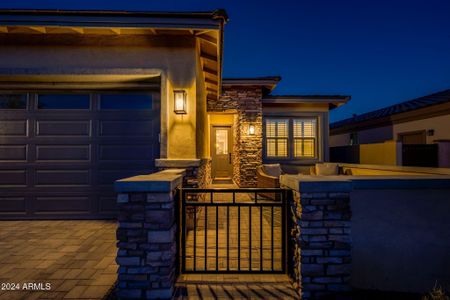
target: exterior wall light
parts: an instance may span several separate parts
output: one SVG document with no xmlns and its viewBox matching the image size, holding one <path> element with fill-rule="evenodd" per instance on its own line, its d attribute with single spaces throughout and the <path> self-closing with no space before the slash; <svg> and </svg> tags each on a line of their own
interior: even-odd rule
<svg viewBox="0 0 450 300">
<path fill-rule="evenodd" d="M 248 134 L 251 135 L 255 135 L 255 125 L 251 124 L 250 123 L 248 130 Z"/>
<path fill-rule="evenodd" d="M 175 114 L 187 114 L 187 95 L 186 91 L 182 90 L 174 90 L 174 110 Z"/>
</svg>

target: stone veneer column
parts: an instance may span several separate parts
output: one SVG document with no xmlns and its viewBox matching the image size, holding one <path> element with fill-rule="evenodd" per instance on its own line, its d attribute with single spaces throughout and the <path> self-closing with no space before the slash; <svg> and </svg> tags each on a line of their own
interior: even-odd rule
<svg viewBox="0 0 450 300">
<path fill-rule="evenodd" d="M 330 181 L 317 179 L 314 181 L 298 182 L 297 187 L 293 192 L 293 198 L 291 202 L 291 237 L 293 242 L 290 249 L 292 254 L 288 263 L 294 267 L 291 271 L 295 284 L 303 299 L 318 299 L 331 294 L 344 293 L 350 291 L 351 258 L 351 215 L 350 200 L 351 182 L 346 180 L 340 181 Z"/>
<path fill-rule="evenodd" d="M 241 187 L 256 187 L 257 180 L 256 171 L 256 167 L 262 164 L 262 90 L 261 86 L 231 86 L 225 88 L 222 96 L 217 100 L 213 100 L 209 99 L 207 103 L 207 112 L 214 112 L 237 111 L 237 117 L 234 125 L 233 174 L 233 180 Z M 248 125 L 254 124 L 256 130 L 254 135 L 248 135 Z"/>
<path fill-rule="evenodd" d="M 118 251 L 116 261 L 119 266 L 118 275 L 118 298 L 123 299 L 171 299 L 174 291 L 176 276 L 176 263 L 177 247 L 176 238 L 177 224 L 175 218 L 175 196 L 177 187 L 181 186 L 182 180 L 182 175 L 172 172 L 163 172 L 154 173 L 154 174 L 137 176 L 116 181 L 115 188 L 119 194 L 117 198 L 119 213 L 118 217 L 117 242 Z"/>
</svg>

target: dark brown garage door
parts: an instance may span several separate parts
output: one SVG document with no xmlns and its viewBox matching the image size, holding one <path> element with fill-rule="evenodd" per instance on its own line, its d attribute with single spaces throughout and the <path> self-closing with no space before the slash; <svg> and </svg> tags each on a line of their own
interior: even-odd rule
<svg viewBox="0 0 450 300">
<path fill-rule="evenodd" d="M 132 92 L 73 93 L 1 93 L 0 98 L 0 219 L 22 218 L 27 219 L 50 218 L 72 219 L 79 218 L 109 218 L 115 216 L 115 198 L 112 184 L 117 179 L 154 171 L 154 159 L 159 156 L 160 100 L 158 91 Z"/>
</svg>

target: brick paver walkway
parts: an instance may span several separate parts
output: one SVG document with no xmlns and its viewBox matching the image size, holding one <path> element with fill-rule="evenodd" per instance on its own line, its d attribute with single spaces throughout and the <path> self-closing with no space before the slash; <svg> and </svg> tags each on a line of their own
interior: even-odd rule
<svg viewBox="0 0 450 300">
<path fill-rule="evenodd" d="M 295 292 L 286 275 L 260 275 L 238 274 L 217 275 L 211 274 L 190 274 L 188 275 L 181 275 L 177 283 L 175 299 L 179 300 L 184 299 L 192 300 L 197 299 L 287 299 L 300 299 L 299 295 Z"/>
<path fill-rule="evenodd" d="M 17 299 L 103 299 L 114 286 L 117 276 L 117 267 L 115 263 L 116 251 L 115 239 L 116 223 L 109 221 L 0 221 L 0 282 L 19 284 L 20 289 L 15 291 L 0 289 L 0 299 L 10 300 Z M 42 291 L 23 290 L 23 283 L 42 283 L 45 289 L 45 284 L 49 283 L 52 288 L 48 291 Z"/>
</svg>

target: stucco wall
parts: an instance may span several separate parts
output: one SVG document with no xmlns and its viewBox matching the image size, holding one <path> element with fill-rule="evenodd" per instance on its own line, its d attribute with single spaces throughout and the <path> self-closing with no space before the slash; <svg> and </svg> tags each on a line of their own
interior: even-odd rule
<svg viewBox="0 0 450 300">
<path fill-rule="evenodd" d="M 401 165 L 401 145 L 393 141 L 387 141 L 383 143 L 363 144 L 360 145 L 360 164 L 386 165 Z"/>
<path fill-rule="evenodd" d="M 450 129 L 449 131 L 450 123 L 450 114 L 440 116 L 419 120 L 412 121 L 403 123 L 394 124 L 393 129 L 393 134 L 395 139 L 397 139 L 399 133 L 404 133 L 413 131 L 426 130 L 434 130 L 434 135 L 426 137 L 428 143 L 433 143 L 434 140 L 445 139 L 450 139 Z"/>
<path fill-rule="evenodd" d="M 351 283 L 354 288 L 389 290 L 424 293 L 428 291 L 437 283 L 447 287 L 450 283 L 450 219 L 448 215 L 450 208 L 450 189 L 423 189 L 419 190 L 411 189 L 383 190 L 377 189 L 355 190 L 351 193 L 352 223 L 352 270 Z"/>
<path fill-rule="evenodd" d="M 393 139 L 392 126 L 382 126 L 384 127 L 379 127 L 361 130 L 356 130 L 359 144 L 363 144 L 380 143 Z M 335 134 L 330 136 L 330 147 L 343 146 L 350 145 L 350 131 L 349 133 Z"/>
<path fill-rule="evenodd" d="M 25 72 L 29 74 L 89 74 L 100 70 L 102 74 L 114 74 L 115 70 L 126 69 L 131 75 L 135 69 L 142 73 L 146 70 L 152 74 L 161 73 L 161 158 L 197 158 L 196 135 L 197 119 L 196 104 L 197 96 L 202 97 L 201 94 L 197 95 L 197 80 L 197 66 L 195 42 L 194 38 L 168 38 L 164 37 L 156 39 L 146 38 L 123 37 L 105 41 L 105 37 L 93 39 L 87 38 L 59 44 L 59 40 L 51 40 L 27 42 L 27 36 L 22 36 L 19 44 L 0 45 L 0 73 L 13 74 L 21 74 Z M 188 115 L 174 115 L 173 110 L 173 89 L 185 89 L 188 94 Z"/>
<path fill-rule="evenodd" d="M 330 147 L 334 147 L 345 146 L 350 145 L 350 134 L 348 133 L 343 133 L 345 134 L 330 135 L 329 139 L 329 143 Z"/>
</svg>

